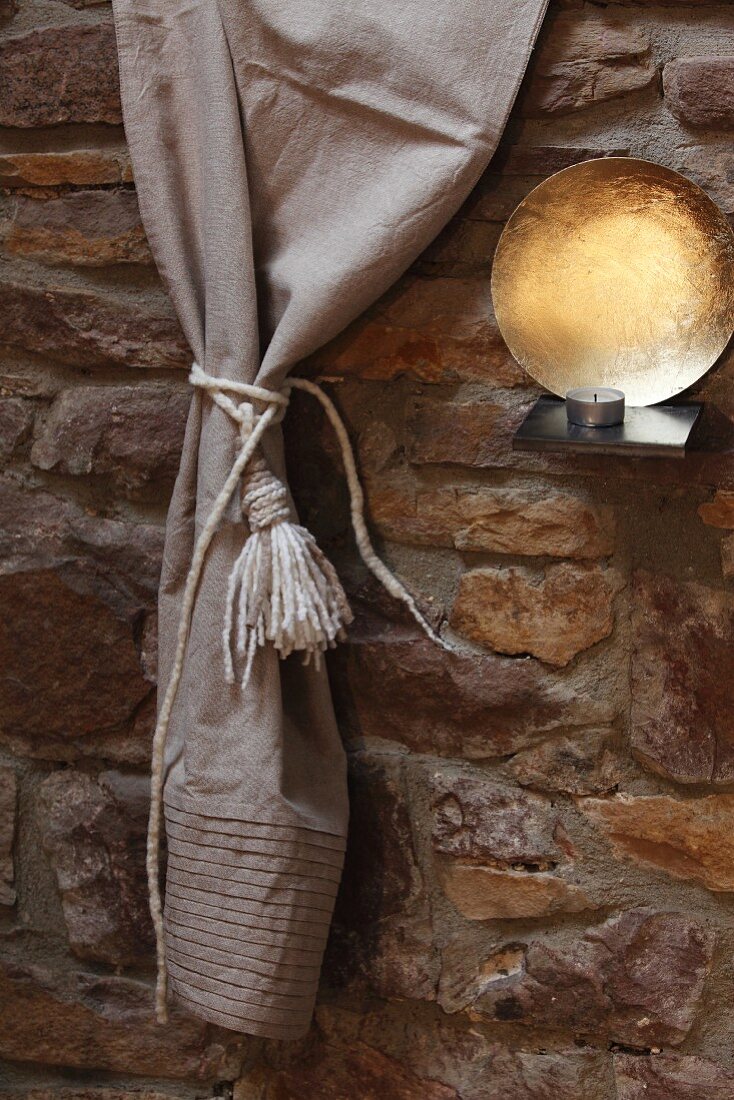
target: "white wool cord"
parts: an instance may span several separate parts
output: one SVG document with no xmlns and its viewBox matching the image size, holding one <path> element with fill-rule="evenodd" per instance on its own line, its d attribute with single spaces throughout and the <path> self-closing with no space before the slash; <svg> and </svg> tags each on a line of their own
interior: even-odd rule
<svg viewBox="0 0 734 1100">
<path fill-rule="evenodd" d="M 404 586 L 386 566 L 376 554 L 369 535 L 365 519 L 365 501 L 352 446 L 344 423 L 335 405 L 325 392 L 316 384 L 304 378 L 290 378 L 287 384 L 290 388 L 300 389 L 312 395 L 323 407 L 339 443 L 349 491 L 351 519 L 356 542 L 363 563 L 380 582 L 389 594 L 404 604 L 429 638 L 445 650 L 449 648 L 442 638 L 436 633 L 418 608 L 413 598 Z"/>
<path fill-rule="evenodd" d="M 426 634 L 442 648 L 448 648 L 417 607 L 413 597 L 377 556 L 370 539 L 364 516 L 364 496 L 347 430 L 333 402 L 319 386 L 303 378 L 288 378 L 280 392 L 211 376 L 194 362 L 189 378 L 192 385 L 206 391 L 214 402 L 239 425 L 241 448 L 197 540 L 184 588 L 173 666 L 163 702 L 160 708 L 152 746 L 151 797 L 146 858 L 150 908 L 155 932 L 157 960 L 156 1015 L 160 1024 L 167 1021 L 167 973 L 159 863 L 164 777 L 164 757 L 168 727 L 181 678 L 195 599 L 207 552 L 238 483 L 242 480 L 242 505 L 251 531 L 232 570 L 227 587 L 223 635 L 226 681 L 235 682 L 235 656 L 243 660 L 242 688 L 248 683 L 257 649 L 270 640 L 282 658 L 297 650 L 318 661 L 321 653 L 343 635 L 344 624 L 351 620 L 351 612 L 334 568 L 306 529 L 290 521 L 286 487 L 271 473 L 257 448 L 268 429 L 283 418 L 293 389 L 301 389 L 319 400 L 336 434 L 340 447 L 350 495 L 351 519 L 360 556 L 366 566 L 392 596 L 404 603 Z M 256 414 L 253 401 L 267 405 L 263 414 Z M 243 399 L 239 403 L 227 394 Z"/>
</svg>

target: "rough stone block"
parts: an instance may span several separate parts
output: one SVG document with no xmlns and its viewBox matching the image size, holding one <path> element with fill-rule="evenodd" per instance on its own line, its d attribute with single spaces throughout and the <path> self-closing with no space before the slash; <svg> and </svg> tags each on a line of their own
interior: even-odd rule
<svg viewBox="0 0 734 1100">
<path fill-rule="evenodd" d="M 151 697 L 151 687 L 143 675 L 135 642 L 134 623 L 127 620 L 107 601 L 103 585 L 97 594 L 85 590 L 85 579 L 76 569 L 63 575 L 53 571 L 14 572 L 0 577 L 0 739 L 14 748 L 57 759 L 75 758 L 82 742 L 104 755 L 118 739 L 133 741 L 116 752 L 139 754 L 139 747 L 128 731 L 133 730 L 137 713 Z"/>
<path fill-rule="evenodd" d="M 725 537 L 721 543 L 721 559 L 723 576 L 727 579 L 734 577 L 734 534 Z"/>
<path fill-rule="evenodd" d="M 730 141 L 721 143 L 709 143 L 701 145 L 683 145 L 671 159 L 671 166 L 689 176 L 707 191 L 710 196 L 726 214 L 731 215 L 734 211 L 734 152 Z"/>
<path fill-rule="evenodd" d="M 372 758 L 358 754 L 350 760 L 350 829 L 346 862 L 336 907 L 325 971 L 332 983 L 365 985 L 381 996 L 434 1000 L 438 973 L 438 955 L 434 944 L 427 898 L 413 847 L 412 830 L 401 760 L 389 757 Z"/>
<path fill-rule="evenodd" d="M 131 191 L 79 191 L 55 199 L 41 200 L 23 197 L 17 199 L 3 242 L 5 252 L 15 256 L 34 259 L 43 263 L 98 267 L 120 263 L 137 263 L 148 264 L 152 261 L 139 213 L 136 195 Z"/>
<path fill-rule="evenodd" d="M 480 775 L 450 769 L 433 771 L 429 777 L 432 813 L 432 842 L 434 851 L 443 855 L 510 865 L 517 864 L 532 865 L 537 869 L 544 869 L 557 863 L 563 855 L 554 835 L 559 819 L 548 800 L 534 794 L 503 786 Z"/>
<path fill-rule="evenodd" d="M 0 398 L 0 460 L 4 461 L 11 457 L 19 446 L 28 439 L 33 421 L 34 410 L 31 403 L 20 398 L 10 397 Z"/>
<path fill-rule="evenodd" d="M 496 972 L 474 978 L 470 995 L 471 1011 L 492 1021 L 568 1030 L 579 1036 L 597 1036 L 636 1048 L 681 1043 L 692 1027 L 711 960 L 714 939 L 695 920 L 681 913 L 666 913 L 644 908 L 628 911 L 587 932 L 570 946 L 555 946 L 545 939 L 529 945 L 509 976 Z"/>
<path fill-rule="evenodd" d="M 31 454 L 32 463 L 42 469 L 76 476 L 92 474 L 112 477 L 113 484 L 129 494 L 150 483 L 172 484 L 178 468 L 191 395 L 189 391 L 171 387 L 134 385 L 130 386 L 79 386 L 63 390 L 54 401 L 42 425 L 38 426 Z"/>
<path fill-rule="evenodd" d="M 444 892 L 448 898 L 467 919 L 479 921 L 501 919 L 532 919 L 546 917 L 556 913 L 578 913 L 595 907 L 583 890 L 559 877 L 548 874 L 496 869 L 479 865 L 452 862 L 439 867 L 438 874 Z"/>
<path fill-rule="evenodd" d="M 611 1056 L 605 1052 L 554 1043 L 552 1049 L 524 1049 L 525 1044 L 508 1046 L 497 1040 L 496 1028 L 489 1036 L 475 1026 L 445 1015 L 408 1015 L 397 1005 L 353 1008 L 347 1011 L 324 1004 L 317 1008 L 320 1046 L 325 1043 L 333 1051 L 351 1048 L 355 1041 L 369 1044 L 399 1062 L 404 1068 L 423 1078 L 455 1089 L 461 1100 L 616 1100 Z M 275 1100 L 276 1093 L 244 1092 L 241 1098 L 235 1090 L 235 1100 Z M 290 1058 L 279 1058 L 278 1063 L 299 1064 L 302 1054 Z M 339 1100 L 359 1100 L 351 1092 L 337 1093 Z"/>
<path fill-rule="evenodd" d="M 38 822 L 44 849 L 56 874 L 71 949 L 80 958 L 119 966 L 153 959 L 153 932 L 149 914 L 145 861 L 145 844 L 150 785 L 145 777 L 127 776 L 112 772 L 104 773 L 96 779 L 84 773 L 68 770 L 52 773 L 40 786 L 38 800 Z"/>
<path fill-rule="evenodd" d="M 127 763 L 146 763 L 153 715 L 153 695 L 148 675 L 141 667 L 139 631 L 155 602 L 163 539 L 161 527 L 102 518 L 50 494 L 25 490 L 13 481 L 0 479 L 0 559 L 3 563 L 0 587 L 3 609 L 0 619 L 0 740 L 17 751 L 46 759 L 71 760 L 87 754 Z"/>
<path fill-rule="evenodd" d="M 277 1070 L 257 1069 L 235 1085 L 234 1100 L 312 1100 L 347 1100 L 358 1096 L 360 1100 L 460 1100 L 460 1096 L 453 1088 L 417 1075 L 397 1060 L 358 1040 L 342 1047 L 326 1043 L 317 1043 L 314 1048 L 288 1066 Z"/>
<path fill-rule="evenodd" d="M 6 344 L 44 355 L 56 361 L 76 367 L 94 367 L 114 365 L 168 369 L 188 367 L 191 355 L 169 303 L 157 295 L 148 295 L 154 305 L 132 303 L 124 297 L 83 290 L 5 282 L 0 285 L 0 291 L 5 309 L 3 338 Z"/>
<path fill-rule="evenodd" d="M 643 1057 L 620 1054 L 614 1056 L 614 1069 L 618 1100 L 703 1100 L 730 1100 L 734 1093 L 734 1073 L 722 1066 L 702 1058 L 665 1053 Z"/>
<path fill-rule="evenodd" d="M 0 560 L 8 573 L 41 570 L 55 570 L 63 575 L 73 566 L 80 566 L 82 573 L 101 582 L 112 573 L 115 596 L 102 588 L 117 608 L 134 617 L 141 605 L 149 609 L 155 605 L 163 550 L 163 527 L 152 523 L 141 523 L 106 517 L 91 508 L 85 509 L 75 502 L 42 490 L 27 488 L 9 477 L 0 478 Z"/>
<path fill-rule="evenodd" d="M 519 567 L 475 569 L 463 574 L 451 616 L 451 626 L 470 640 L 504 654 L 531 654 L 552 665 L 565 666 L 577 655 L 610 635 L 614 626 L 614 598 L 625 584 L 615 570 L 563 563 L 547 567 L 540 581 Z"/>
<path fill-rule="evenodd" d="M 711 130 L 734 130 L 734 55 L 698 55 L 694 57 L 678 58 L 667 63 L 663 70 L 663 85 L 666 104 L 677 118 L 686 126 Z"/>
<path fill-rule="evenodd" d="M 734 596 L 729 592 L 642 571 L 635 578 L 631 600 L 633 624 L 631 739 L 634 753 L 648 768 L 681 783 L 730 782 L 734 779 L 734 713 L 731 706 L 731 686 L 734 669 Z"/>
<path fill-rule="evenodd" d="M 649 33 L 632 20 L 605 13 L 593 14 L 584 8 L 583 13 L 569 12 L 560 14 L 550 21 L 531 70 L 526 94 L 520 103 L 523 113 L 533 115 L 572 112 L 596 103 L 603 102 L 649 86 L 656 79 L 656 68 L 651 58 Z"/>
<path fill-rule="evenodd" d="M 10 766 L 0 766 L 0 906 L 10 906 L 15 903 L 16 897 L 14 886 L 14 861 L 13 854 L 16 824 L 17 782 L 15 772 Z"/>
<path fill-rule="evenodd" d="M 153 989 L 141 982 L 115 977 L 102 978 L 82 971 L 63 975 L 40 968 L 4 962 L 0 966 L 0 1054 L 8 1060 L 98 1070 L 104 1070 L 175 1079 L 216 1080 L 236 1078 L 241 1062 L 241 1038 L 233 1033 L 217 1029 L 175 1011 L 168 1026 L 157 1025 L 153 1015 Z"/>
<path fill-rule="evenodd" d="M 117 56 L 114 29 L 110 23 L 46 28 L 5 40 L 0 47 L 0 125 L 19 127 L 53 126 L 62 123 L 121 123 Z"/>
<path fill-rule="evenodd" d="M 512 465 L 511 448 L 512 435 L 530 406 L 525 404 L 509 413 L 505 406 L 489 400 L 455 402 L 438 402 L 418 397 L 411 402 L 407 411 L 407 427 L 410 461 L 416 464 L 449 464 L 479 468 Z"/>
<path fill-rule="evenodd" d="M 509 771 L 521 785 L 546 791 L 582 795 L 609 790 L 619 782 L 624 772 L 624 762 L 612 731 L 605 730 L 591 730 L 572 735 L 552 738 L 516 753 L 508 765 Z"/>
<path fill-rule="evenodd" d="M 713 499 L 699 506 L 698 513 L 705 524 L 718 528 L 734 530 L 734 492 L 727 490 L 721 490 L 716 492 Z"/>
<path fill-rule="evenodd" d="M 473 759 L 505 755 L 534 744 L 557 729 L 566 732 L 612 721 L 624 703 L 614 674 L 610 672 L 602 685 L 597 673 L 574 672 L 573 676 L 552 678 L 538 663 L 460 651 L 448 653 L 414 631 L 379 629 L 373 633 L 351 633 L 350 642 L 329 655 L 335 674 L 332 680 L 341 727 L 346 737 L 395 741 L 417 752 Z"/>
</svg>

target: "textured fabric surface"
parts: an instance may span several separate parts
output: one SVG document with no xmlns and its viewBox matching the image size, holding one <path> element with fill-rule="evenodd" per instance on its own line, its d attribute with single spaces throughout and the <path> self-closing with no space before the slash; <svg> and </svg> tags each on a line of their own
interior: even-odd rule
<svg viewBox="0 0 734 1100">
<path fill-rule="evenodd" d="M 357 5 L 325 0 L 114 0 L 125 122 L 144 223 L 157 262 L 197 361 L 210 374 L 277 389 L 291 367 L 337 333 L 380 295 L 434 237 L 470 191 L 497 145 L 548 0 L 404 0 L 367 0 Z M 166 937 L 172 990 L 194 1014 L 237 1030 L 280 1038 L 301 1036 L 308 1026 L 343 853 L 347 821 L 345 764 L 324 673 L 301 665 L 297 655 L 280 664 L 273 650 L 259 651 L 246 691 L 223 680 L 221 630 L 228 574 L 247 534 L 234 506 L 212 542 L 198 593 L 181 683 L 167 738 L 165 795 L 169 858 L 166 904 Z M 233 463 L 239 437 L 228 416 L 199 391 L 194 398 L 168 524 L 160 598 L 160 683 L 169 679 L 181 596 L 195 539 Z M 272 430 L 263 448 L 273 472 L 284 478 L 280 430 Z"/>
</svg>

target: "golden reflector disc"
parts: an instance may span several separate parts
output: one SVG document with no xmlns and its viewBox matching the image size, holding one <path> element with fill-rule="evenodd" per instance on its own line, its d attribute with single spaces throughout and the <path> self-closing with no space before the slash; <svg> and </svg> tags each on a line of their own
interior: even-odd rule
<svg viewBox="0 0 734 1100">
<path fill-rule="evenodd" d="M 648 405 L 668 398 L 688 388 L 710 368 L 726 346 L 734 328 L 734 234 L 724 215 L 702 189 L 676 172 L 650 162 L 629 158 L 606 158 L 584 162 L 557 173 L 536 187 L 516 209 L 500 237 L 492 272 L 492 297 L 500 330 L 513 356 L 538 383 L 562 397 L 575 386 L 608 386 L 623 390 L 630 406 Z"/>
</svg>

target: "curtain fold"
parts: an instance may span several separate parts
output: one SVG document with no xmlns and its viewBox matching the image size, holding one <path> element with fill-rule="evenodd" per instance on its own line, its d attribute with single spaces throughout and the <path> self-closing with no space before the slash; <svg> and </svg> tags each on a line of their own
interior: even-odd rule
<svg viewBox="0 0 734 1100">
<path fill-rule="evenodd" d="M 197 362 L 211 376 L 278 389 L 292 367 L 345 327 L 392 284 L 456 211 L 489 161 L 505 124 L 548 0 L 453 0 L 364 0 L 358 5 L 328 0 L 113 0 L 126 131 L 145 228 L 158 266 Z M 248 686 L 226 683 L 223 675 L 222 624 L 229 574 L 248 534 L 235 502 L 227 511 L 207 552 L 166 742 L 164 799 L 168 852 L 165 928 L 170 988 L 195 1015 L 239 1031 L 276 1038 L 298 1038 L 309 1025 L 345 844 L 347 816 L 345 762 L 323 670 L 303 666 L 297 653 L 281 663 L 272 647 L 258 650 Z M 236 424 L 199 389 L 192 400 L 181 465 L 168 517 L 160 599 L 160 687 L 170 680 L 182 596 L 195 542 L 241 446 Z M 262 447 L 270 469 L 285 480 L 280 427 L 267 431 Z"/>
</svg>

